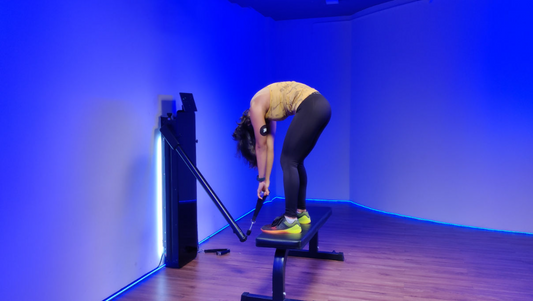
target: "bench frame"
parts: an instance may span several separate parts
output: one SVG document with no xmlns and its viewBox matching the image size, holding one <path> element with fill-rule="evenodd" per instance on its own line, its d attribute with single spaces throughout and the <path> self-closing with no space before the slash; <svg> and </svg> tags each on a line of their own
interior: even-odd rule
<svg viewBox="0 0 533 301">
<path fill-rule="evenodd" d="M 282 301 L 298 301 L 294 299 L 286 299 L 285 286 L 285 269 L 288 256 L 331 260 L 344 261 L 344 254 L 341 252 L 323 252 L 318 250 L 318 230 L 325 222 L 331 214 L 331 208 L 326 208 L 327 211 L 323 221 L 315 228 L 312 227 L 309 229 L 316 233 L 308 233 L 309 235 L 313 235 L 309 242 L 309 250 L 302 250 L 306 243 L 305 240 L 301 240 L 303 243 L 299 249 L 276 247 L 274 258 L 272 278 L 272 283 L 273 295 L 271 296 L 256 295 L 246 292 L 241 295 L 241 301 L 261 301 L 265 300 Z M 268 247 L 268 245 L 259 243 L 259 236 L 255 243 L 262 247 Z"/>
</svg>

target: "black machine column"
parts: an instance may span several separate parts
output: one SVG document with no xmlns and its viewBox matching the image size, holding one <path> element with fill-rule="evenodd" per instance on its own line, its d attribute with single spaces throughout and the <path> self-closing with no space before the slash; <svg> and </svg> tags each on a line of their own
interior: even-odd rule
<svg viewBox="0 0 533 301">
<path fill-rule="evenodd" d="M 196 108 L 192 94 L 188 93 L 179 93 L 184 107 L 175 114 L 160 117 L 161 125 L 162 142 L 164 146 L 164 187 L 165 224 L 166 266 L 180 268 L 196 258 L 198 247 L 197 214 L 197 200 L 196 179 L 200 183 L 222 214 L 241 242 L 246 241 L 246 237 L 196 166 L 196 151 L 195 114 Z"/>
<path fill-rule="evenodd" d="M 196 258 L 198 247 L 197 214 L 197 198 L 196 179 L 179 155 L 169 144 L 162 140 L 164 147 L 163 165 L 164 193 L 165 228 L 164 238 L 166 242 L 166 259 L 165 263 L 167 267 L 180 268 Z M 196 148 L 195 115 L 194 110 L 187 110 L 183 109 L 168 117 L 161 117 L 161 126 L 171 132 L 173 136 L 179 137 L 181 147 L 188 155 L 189 160 L 196 166 Z"/>
</svg>

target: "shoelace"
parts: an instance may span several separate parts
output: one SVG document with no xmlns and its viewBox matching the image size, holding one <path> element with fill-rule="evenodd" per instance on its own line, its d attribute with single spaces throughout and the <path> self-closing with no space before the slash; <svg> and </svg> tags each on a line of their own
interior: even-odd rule
<svg viewBox="0 0 533 301">
<path fill-rule="evenodd" d="M 283 214 L 282 216 L 276 217 L 272 223 L 271 225 L 272 227 L 276 227 L 282 223 L 284 219 L 284 218 Z"/>
</svg>

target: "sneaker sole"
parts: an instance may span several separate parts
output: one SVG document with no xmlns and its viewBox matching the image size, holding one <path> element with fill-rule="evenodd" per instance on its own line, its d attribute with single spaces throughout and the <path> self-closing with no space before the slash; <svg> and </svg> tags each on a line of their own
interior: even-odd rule
<svg viewBox="0 0 533 301">
<path fill-rule="evenodd" d="M 294 234 L 301 233 L 302 230 L 300 226 L 295 226 L 288 229 L 280 230 L 275 229 L 269 230 L 265 229 L 261 229 L 261 231 L 266 233 L 273 234 Z"/>
</svg>

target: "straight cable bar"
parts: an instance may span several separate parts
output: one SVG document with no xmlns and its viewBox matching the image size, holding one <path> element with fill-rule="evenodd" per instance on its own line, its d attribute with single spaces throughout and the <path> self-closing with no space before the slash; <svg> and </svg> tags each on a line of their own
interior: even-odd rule
<svg viewBox="0 0 533 301">
<path fill-rule="evenodd" d="M 234 233 L 238 236 L 239 240 L 242 242 L 246 241 L 247 237 L 236 223 L 228 211 L 198 169 L 194 165 L 190 160 L 186 154 L 181 147 L 177 139 L 170 129 L 166 126 L 162 126 L 160 130 L 163 136 L 171 148 L 175 150 L 186 165 L 203 187 L 206 192 L 211 198 L 228 223 L 232 228 Z"/>
</svg>

